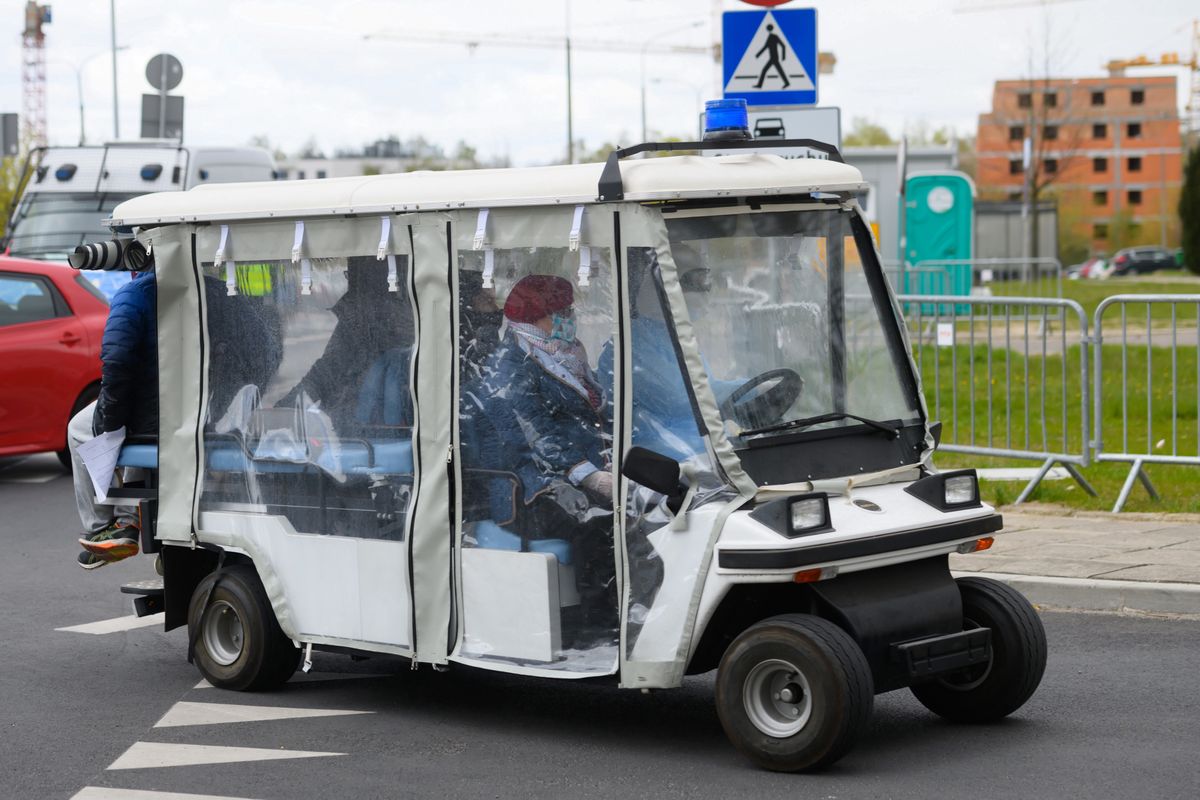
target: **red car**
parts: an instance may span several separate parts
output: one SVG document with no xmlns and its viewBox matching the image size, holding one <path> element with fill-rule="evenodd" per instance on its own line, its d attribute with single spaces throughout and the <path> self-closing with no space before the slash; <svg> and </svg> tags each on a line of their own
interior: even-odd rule
<svg viewBox="0 0 1200 800">
<path fill-rule="evenodd" d="M 65 265 L 0 257 L 0 457 L 55 450 L 64 466 L 71 467 L 65 432 L 70 418 L 98 396 L 101 375 L 100 346 L 109 306 L 103 293 L 78 272 Z"/>
</svg>

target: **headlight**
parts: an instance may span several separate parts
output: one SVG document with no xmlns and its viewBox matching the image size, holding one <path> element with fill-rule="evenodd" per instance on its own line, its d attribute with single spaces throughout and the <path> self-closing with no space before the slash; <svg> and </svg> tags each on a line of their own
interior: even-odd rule
<svg viewBox="0 0 1200 800">
<path fill-rule="evenodd" d="M 974 474 L 968 475 L 959 475 L 947 478 L 944 483 L 944 500 L 946 505 L 959 505 L 974 501 L 977 496 L 976 478 Z"/>
<path fill-rule="evenodd" d="M 977 478 L 975 470 L 960 470 L 931 475 L 916 481 L 904 488 L 906 492 L 916 497 L 929 505 L 942 511 L 950 511 L 981 506 Z"/>
<path fill-rule="evenodd" d="M 793 534 L 801 533 L 813 529 L 825 527 L 828 523 L 828 509 L 826 497 L 810 497 L 803 499 L 793 500 L 790 505 L 790 529 Z"/>
<path fill-rule="evenodd" d="M 750 513 L 750 517 L 763 524 L 780 534 L 790 538 L 833 530 L 827 495 L 822 492 L 786 497 L 760 504 Z"/>
</svg>

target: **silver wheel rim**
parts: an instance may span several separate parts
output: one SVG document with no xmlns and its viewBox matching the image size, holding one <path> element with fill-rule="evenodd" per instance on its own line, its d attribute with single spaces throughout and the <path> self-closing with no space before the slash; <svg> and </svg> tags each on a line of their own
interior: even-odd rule
<svg viewBox="0 0 1200 800">
<path fill-rule="evenodd" d="M 239 614 L 231 604 L 223 600 L 217 600 L 211 604 L 204 615 L 202 633 L 205 648 L 210 657 L 221 666 L 229 666 L 236 662 L 243 650 L 244 638 L 243 626 Z"/>
<path fill-rule="evenodd" d="M 743 702 L 746 714 L 752 724 L 761 732 L 771 737 L 783 739 L 794 735 L 805 727 L 812 715 L 812 696 L 809 682 L 803 672 L 792 663 L 777 659 L 771 659 L 759 663 L 750 670 L 743 685 Z"/>
</svg>

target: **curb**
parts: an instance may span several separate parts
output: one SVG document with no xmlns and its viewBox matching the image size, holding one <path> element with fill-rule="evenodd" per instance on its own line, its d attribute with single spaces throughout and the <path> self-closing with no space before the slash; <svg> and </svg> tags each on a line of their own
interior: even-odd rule
<svg viewBox="0 0 1200 800">
<path fill-rule="evenodd" d="M 1032 603 L 1053 608 L 1100 612 L 1184 615 L 1200 617 L 1200 584 L 1160 583 L 1083 578 L 1050 577 L 980 572 L 956 572 L 955 577 L 975 575 L 1000 581 L 1023 593 Z"/>
</svg>

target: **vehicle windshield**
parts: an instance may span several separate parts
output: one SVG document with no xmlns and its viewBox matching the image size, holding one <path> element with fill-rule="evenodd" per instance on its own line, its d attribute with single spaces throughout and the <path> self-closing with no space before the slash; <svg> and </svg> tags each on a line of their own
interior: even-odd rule
<svg viewBox="0 0 1200 800">
<path fill-rule="evenodd" d="M 111 239 L 112 233 L 103 224 L 118 204 L 137 195 L 132 193 L 110 193 L 28 192 L 22 199 L 13 220 L 11 231 L 10 255 L 25 258 L 62 261 L 81 244 Z"/>
<path fill-rule="evenodd" d="M 851 226 L 852 211 L 834 210 L 747 211 L 668 220 L 673 256 L 704 363 L 729 434 L 744 443 L 800 429 L 810 433 L 863 425 L 874 433 L 893 436 L 898 427 L 922 421 L 911 368 L 880 275 L 869 279 Z"/>
</svg>

